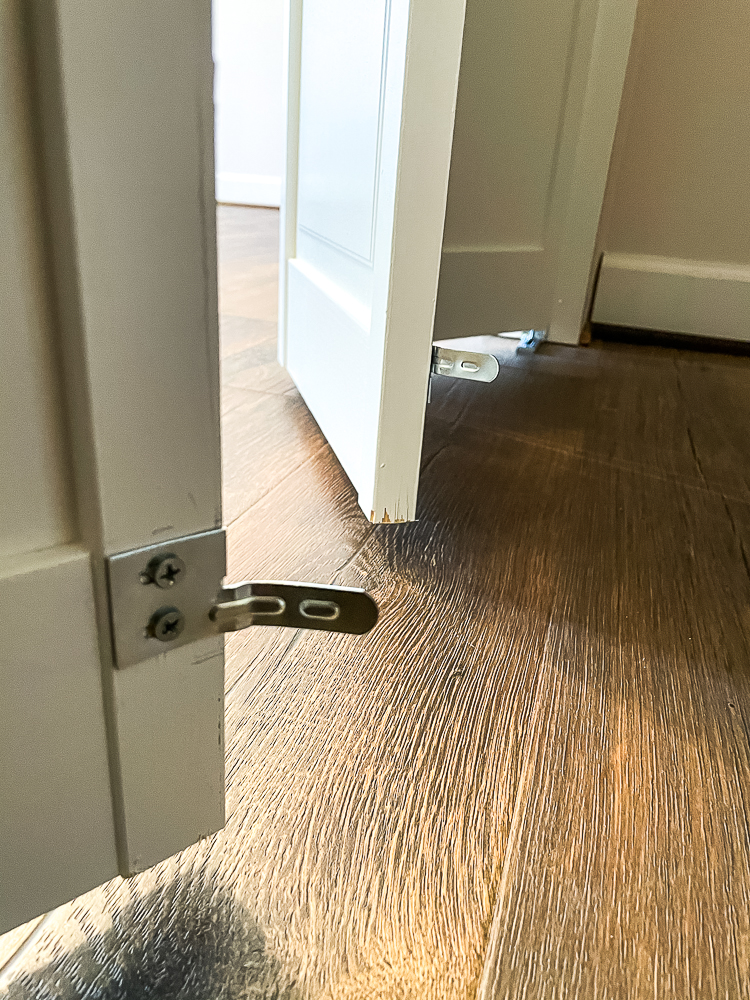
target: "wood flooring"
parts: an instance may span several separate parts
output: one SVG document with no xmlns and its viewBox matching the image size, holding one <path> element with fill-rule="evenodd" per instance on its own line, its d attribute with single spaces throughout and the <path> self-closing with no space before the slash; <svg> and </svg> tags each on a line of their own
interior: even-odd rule
<svg viewBox="0 0 750 1000">
<path fill-rule="evenodd" d="M 513 341 L 488 340 L 500 362 L 500 377 L 490 386 L 436 378 L 427 420 L 418 523 L 372 527 L 297 392 L 274 360 L 277 215 L 274 211 L 220 208 L 225 511 L 231 575 L 291 578 L 367 586 L 382 606 L 381 623 L 365 638 L 258 628 L 229 639 L 227 670 L 227 825 L 224 831 L 128 882 L 119 879 L 0 939 L 0 992 L 11 998 L 410 1000 L 750 997 L 750 357 L 598 342 L 587 348 L 542 347 L 536 355 L 516 355 Z"/>
</svg>

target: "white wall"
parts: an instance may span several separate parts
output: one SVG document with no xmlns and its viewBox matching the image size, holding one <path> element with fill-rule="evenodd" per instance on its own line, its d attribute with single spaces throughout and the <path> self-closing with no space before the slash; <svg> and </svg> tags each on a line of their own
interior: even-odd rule
<svg viewBox="0 0 750 1000">
<path fill-rule="evenodd" d="M 213 0 L 213 45 L 216 68 L 215 91 L 216 117 L 216 195 L 219 202 L 279 207 L 280 201 L 284 128 L 282 109 L 283 36 L 284 0 Z"/>
<path fill-rule="evenodd" d="M 743 0 L 640 0 L 636 33 L 610 173 L 600 244 L 604 257 L 593 313 L 596 322 L 750 341 L 750 131 L 747 124 L 750 111 L 750 6 Z"/>
</svg>

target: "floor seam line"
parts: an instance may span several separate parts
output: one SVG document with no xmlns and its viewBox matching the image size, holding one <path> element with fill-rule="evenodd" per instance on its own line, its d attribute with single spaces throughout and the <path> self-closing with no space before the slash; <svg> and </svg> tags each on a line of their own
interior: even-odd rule
<svg viewBox="0 0 750 1000">
<path fill-rule="evenodd" d="M 292 649 L 298 642 L 301 629 L 295 629 L 293 635 L 280 654 L 277 659 L 277 663 L 281 664 Z M 245 670 L 232 682 L 229 688 L 225 690 L 224 696 L 225 704 L 229 703 L 231 696 L 237 687 L 245 677 Z M 252 659 L 248 665 L 248 667 L 253 663 Z M 264 650 L 260 655 L 264 655 Z"/>
<path fill-rule="evenodd" d="M 750 505 L 750 497 L 746 498 L 726 495 L 720 488 L 711 486 L 698 476 L 688 478 L 677 473 L 673 474 L 659 475 L 650 471 L 647 466 L 610 458 L 585 451 L 577 451 L 558 447 L 517 432 L 493 428 L 482 431 L 488 435 L 511 440 L 560 455 L 591 462 L 660 482 L 676 484 L 708 494 L 717 498 L 726 499 L 746 505 Z"/>
<path fill-rule="evenodd" d="M 273 493 L 289 479 L 293 475 L 310 462 L 311 462 L 329 445 L 323 444 L 319 449 L 307 458 L 298 464 L 269 489 L 258 497 L 257 499 L 240 513 L 226 523 L 225 527 L 228 528 L 232 526 L 246 514 L 253 509 L 264 499 Z"/>
<path fill-rule="evenodd" d="M 506 909 L 505 904 L 512 867 L 515 861 L 523 823 L 523 814 L 528 801 L 533 765 L 534 750 L 537 739 L 538 718 L 541 712 L 542 702 L 540 691 L 542 677 L 537 677 L 527 737 L 524 741 L 523 761 L 513 811 L 498 889 L 493 906 L 493 913 L 484 953 L 482 972 L 475 1000 L 493 1000 L 494 973 L 498 966 L 499 930 Z M 552 613 L 550 611 L 541 656 L 545 655 L 552 629 Z"/>
<path fill-rule="evenodd" d="M 3 964 L 0 968 L 0 990 L 4 987 L 9 981 L 17 964 L 23 957 L 37 942 L 46 927 L 51 921 L 56 912 L 55 908 L 42 916 L 38 923 Z"/>
</svg>

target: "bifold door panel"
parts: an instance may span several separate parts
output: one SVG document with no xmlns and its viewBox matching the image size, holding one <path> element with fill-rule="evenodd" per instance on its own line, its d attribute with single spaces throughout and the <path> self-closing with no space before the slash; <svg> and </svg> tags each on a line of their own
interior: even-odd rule
<svg viewBox="0 0 750 1000">
<path fill-rule="evenodd" d="M 432 335 L 463 24 L 465 0 L 304 0 L 292 0 L 288 52 L 288 153 L 282 227 L 279 355 L 356 489 L 363 512 L 371 521 L 407 521 L 415 518 L 420 456 L 432 350 Z"/>
</svg>

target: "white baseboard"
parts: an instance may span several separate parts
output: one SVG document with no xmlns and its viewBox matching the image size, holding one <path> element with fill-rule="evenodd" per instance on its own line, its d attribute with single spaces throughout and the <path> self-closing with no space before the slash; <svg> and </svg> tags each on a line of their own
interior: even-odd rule
<svg viewBox="0 0 750 1000">
<path fill-rule="evenodd" d="M 605 253 L 598 281 L 591 320 L 596 323 L 741 341 L 750 341 L 750 267 L 746 266 L 642 255 L 611 254 Z"/>
<path fill-rule="evenodd" d="M 220 203 L 267 207 L 280 207 L 281 199 L 281 178 L 276 176 L 223 172 L 219 172 L 216 176 L 216 200 Z"/>
</svg>

